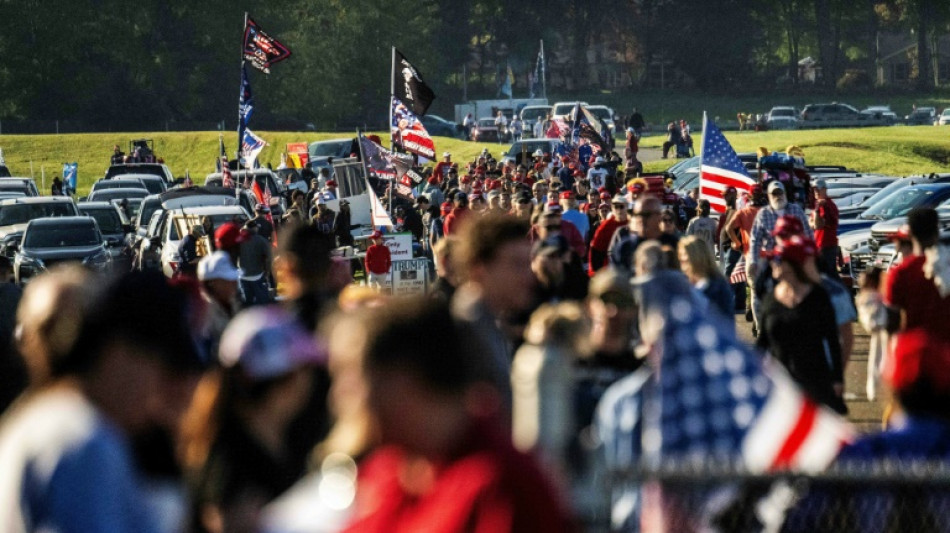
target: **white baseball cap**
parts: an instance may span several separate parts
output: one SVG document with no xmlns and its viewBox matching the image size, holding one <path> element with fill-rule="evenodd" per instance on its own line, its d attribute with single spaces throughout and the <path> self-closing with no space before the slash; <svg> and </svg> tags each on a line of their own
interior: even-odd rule
<svg viewBox="0 0 950 533">
<path fill-rule="evenodd" d="M 243 311 L 235 317 L 222 335 L 218 357 L 223 367 L 227 368 L 239 366 L 246 376 L 256 381 L 267 380 L 286 375 L 301 367 L 325 364 L 327 359 L 326 351 L 290 313 L 277 306 L 259 306 Z"/>
<path fill-rule="evenodd" d="M 779 180 L 774 180 L 768 185 L 767 191 L 770 195 L 774 190 L 781 190 L 784 194 L 785 190 L 784 186 Z"/>
<path fill-rule="evenodd" d="M 217 280 L 238 281 L 240 274 L 239 270 L 231 263 L 230 256 L 226 252 L 219 250 L 203 257 L 199 262 L 197 268 L 197 274 L 199 281 Z"/>
</svg>

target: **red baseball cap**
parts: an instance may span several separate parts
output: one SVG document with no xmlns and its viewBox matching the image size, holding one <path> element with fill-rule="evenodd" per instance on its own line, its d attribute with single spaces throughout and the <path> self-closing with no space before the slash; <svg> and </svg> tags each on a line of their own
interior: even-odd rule
<svg viewBox="0 0 950 533">
<path fill-rule="evenodd" d="M 601 200 L 604 200 L 609 201 L 612 199 L 611 195 L 607 192 L 601 192 L 599 196 Z"/>
<path fill-rule="evenodd" d="M 382 232 L 378 230 L 374 230 L 369 236 L 370 239 L 381 239 L 383 236 Z"/>
<path fill-rule="evenodd" d="M 573 193 L 569 192 L 570 191 L 565 191 L 560 194 L 560 199 L 573 199 L 574 197 Z"/>
<path fill-rule="evenodd" d="M 817 247 L 814 241 L 801 235 L 792 235 L 787 239 L 778 244 L 773 252 L 763 252 L 762 255 L 767 258 L 776 259 L 796 264 L 801 265 L 810 257 L 815 257 L 817 254 Z"/>
<path fill-rule="evenodd" d="M 445 202 L 441 204 L 441 214 L 446 215 L 452 212 L 453 208 L 453 206 L 451 202 Z"/>
<path fill-rule="evenodd" d="M 337 183 L 333 180 L 330 180 L 326 182 L 326 186 L 329 187 L 337 187 Z"/>
<path fill-rule="evenodd" d="M 945 340 L 937 338 L 931 333 L 922 328 L 914 328 L 897 334 L 892 355 L 885 358 L 882 377 L 898 392 L 925 380 L 935 392 L 942 394 L 950 393 L 950 344 Z"/>
<path fill-rule="evenodd" d="M 889 240 L 896 241 L 907 241 L 911 240 L 910 229 L 908 224 L 902 224 L 896 232 L 890 235 Z"/>
<path fill-rule="evenodd" d="M 794 235 L 799 235 L 803 234 L 804 230 L 803 224 L 799 218 L 793 215 L 784 215 L 777 220 L 775 227 L 771 234 L 782 239 L 787 239 Z"/>
<path fill-rule="evenodd" d="M 227 222 L 218 227 L 214 234 L 215 244 L 216 248 L 224 250 L 230 249 L 248 240 L 249 234 L 241 231 L 243 227 L 233 222 Z"/>
</svg>

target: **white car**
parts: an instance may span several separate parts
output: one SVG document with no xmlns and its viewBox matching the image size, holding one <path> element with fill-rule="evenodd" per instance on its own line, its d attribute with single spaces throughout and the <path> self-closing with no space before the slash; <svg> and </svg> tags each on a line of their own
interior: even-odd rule
<svg viewBox="0 0 950 533">
<path fill-rule="evenodd" d="M 772 108 L 767 116 L 767 124 L 769 129 L 777 130 L 798 129 L 800 124 L 799 113 L 796 108 L 789 106 L 776 106 Z"/>
<path fill-rule="evenodd" d="M 578 103 L 585 107 L 589 105 L 585 102 L 570 101 L 572 102 L 557 102 L 551 106 L 551 111 L 552 119 L 565 119 L 573 110 Z"/>
<path fill-rule="evenodd" d="M 171 211 L 165 211 L 158 234 L 161 239 L 161 267 L 164 274 L 169 278 L 173 276 L 177 270 L 181 259 L 178 252 L 181 239 L 186 235 L 192 226 L 199 224 L 202 218 L 206 216 L 210 218 L 215 228 L 236 218 L 246 221 L 252 217 L 242 206 L 236 205 L 230 206 L 208 206 L 188 208 L 182 208 Z"/>
<path fill-rule="evenodd" d="M 937 122 L 936 120 L 936 125 L 946 125 L 950 124 L 950 108 L 946 108 L 938 117 Z"/>
</svg>

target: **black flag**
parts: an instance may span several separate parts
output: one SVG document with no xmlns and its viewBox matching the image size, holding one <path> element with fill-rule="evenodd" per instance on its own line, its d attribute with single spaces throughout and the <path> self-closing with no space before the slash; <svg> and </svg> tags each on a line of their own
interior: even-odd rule
<svg viewBox="0 0 950 533">
<path fill-rule="evenodd" d="M 244 36 L 243 54 L 245 61 L 251 62 L 251 65 L 265 73 L 270 73 L 270 66 L 285 59 L 291 55 L 290 51 L 281 43 L 263 31 L 254 20 L 247 18 Z"/>
<path fill-rule="evenodd" d="M 399 51 L 394 49 L 393 79 L 392 83 L 394 95 L 412 110 L 416 116 L 424 116 L 435 96 L 431 88 L 424 82 L 420 73 Z"/>
</svg>

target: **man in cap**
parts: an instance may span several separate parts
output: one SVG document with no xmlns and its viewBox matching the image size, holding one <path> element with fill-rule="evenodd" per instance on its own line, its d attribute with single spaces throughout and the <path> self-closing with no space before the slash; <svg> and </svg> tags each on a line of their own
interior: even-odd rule
<svg viewBox="0 0 950 533">
<path fill-rule="evenodd" d="M 815 207 L 811 217 L 810 224 L 814 231 L 816 243 L 819 249 L 822 271 L 833 277 L 838 277 L 837 265 L 838 245 L 837 233 L 839 221 L 839 213 L 835 202 L 828 195 L 827 182 L 823 179 L 817 179 L 813 189 L 815 196 Z"/>
<path fill-rule="evenodd" d="M 194 277 L 199 260 L 197 247 L 198 241 L 204 234 L 204 228 L 199 224 L 194 224 L 190 229 L 188 233 L 181 241 L 178 247 L 178 252 L 180 259 L 177 272 L 180 275 Z"/>
<path fill-rule="evenodd" d="M 269 280 L 271 276 L 272 256 L 270 242 L 259 234 L 259 229 L 256 221 L 252 219 L 245 224 L 244 229 L 249 236 L 240 246 L 240 253 L 238 265 L 241 270 L 240 283 L 245 307 L 266 304 L 271 302 Z"/>
<path fill-rule="evenodd" d="M 232 265 L 237 265 L 240 251 L 239 246 L 248 238 L 248 234 L 242 231 L 242 226 L 234 222 L 226 222 L 218 227 L 214 234 L 215 246 L 215 250 L 224 251 L 230 259 Z"/>
<path fill-rule="evenodd" d="M 456 166 L 457 169 L 457 165 L 451 161 L 451 152 L 444 152 L 442 161 L 437 163 L 433 170 L 432 177 L 436 178 L 436 183 L 440 184 L 448 180 L 449 170 Z"/>
<path fill-rule="evenodd" d="M 579 259 L 583 260 L 586 256 L 586 245 L 575 225 L 562 218 L 563 209 L 558 203 L 549 202 L 544 208 L 536 224 L 531 229 L 528 235 L 532 243 L 546 238 L 554 234 L 559 234 L 565 237 L 571 249 Z"/>
<path fill-rule="evenodd" d="M 587 172 L 587 179 L 592 189 L 599 189 L 606 186 L 606 180 L 609 173 L 605 167 L 606 161 L 603 156 L 599 155 L 595 158 L 593 167 Z"/>
<path fill-rule="evenodd" d="M 350 205 L 348 200 L 344 199 L 339 202 L 340 211 L 336 216 L 334 220 L 333 232 L 336 237 L 336 241 L 337 246 L 353 246 L 354 240 L 351 231 L 361 226 L 358 224 L 352 224 Z"/>
<path fill-rule="evenodd" d="M 444 201 L 444 195 L 442 190 L 439 186 L 439 177 L 434 174 L 428 178 L 426 187 L 423 189 L 422 194 L 429 198 L 431 205 L 440 206 Z"/>
<path fill-rule="evenodd" d="M 234 265 L 226 252 L 219 250 L 203 257 L 198 265 L 197 276 L 200 284 L 201 296 L 206 305 L 206 311 L 203 316 L 204 320 L 199 329 L 199 341 L 211 357 L 216 357 L 221 335 L 228 324 L 239 308 L 240 281 L 240 272 Z"/>
<path fill-rule="evenodd" d="M 530 222 L 532 211 L 534 206 L 531 195 L 526 191 L 523 190 L 515 195 L 512 210 L 512 214 L 517 218 L 526 222 Z"/>
<path fill-rule="evenodd" d="M 443 231 L 443 235 L 450 235 L 459 230 L 464 221 L 471 213 L 468 207 L 468 197 L 464 192 L 458 191 L 454 200 L 454 206 L 451 213 L 445 216 Z"/>
<path fill-rule="evenodd" d="M 365 258 L 365 270 L 367 277 L 367 284 L 377 290 L 381 290 L 384 283 L 389 274 L 392 265 L 390 249 L 383 242 L 383 234 L 378 230 L 374 230 L 370 237 L 372 244 L 367 250 Z"/>
<path fill-rule="evenodd" d="M 799 219 L 804 230 L 803 234 L 808 240 L 813 240 L 814 235 L 808 223 L 805 213 L 798 204 L 788 202 L 785 188 L 779 180 L 775 179 L 770 182 L 767 188 L 768 204 L 760 209 L 756 214 L 749 237 L 749 250 L 746 259 L 746 269 L 749 282 L 754 284 L 756 276 L 767 266 L 767 261 L 761 257 L 763 252 L 770 253 L 774 251 L 776 242 L 774 233 L 778 219 L 786 215 L 791 215 Z M 761 302 L 761 296 L 753 289 L 752 300 L 752 311 L 759 331 L 761 331 L 758 318 Z"/>
<path fill-rule="evenodd" d="M 663 232 L 660 224 L 662 217 L 662 205 L 659 199 L 654 196 L 647 196 L 635 202 L 629 225 L 626 231 L 619 230 L 615 233 L 608 250 L 611 264 L 617 267 L 624 268 L 630 273 L 634 272 L 633 256 L 640 244 L 648 240 L 658 239 L 661 245 L 671 246 L 675 249 L 678 239 L 674 236 Z"/>
<path fill-rule="evenodd" d="M 252 220 L 256 222 L 259 234 L 269 242 L 272 242 L 274 227 L 270 215 L 271 211 L 268 206 L 262 203 L 258 203 L 255 207 L 255 216 Z"/>
<path fill-rule="evenodd" d="M 319 230 L 325 235 L 329 236 L 333 235 L 333 231 L 336 213 L 328 207 L 327 200 L 321 196 L 316 199 L 315 211 L 312 215 L 311 224 Z"/>
<path fill-rule="evenodd" d="M 338 199 L 337 184 L 335 180 L 328 180 L 326 183 L 321 195 L 322 198 L 327 201 L 334 200 Z"/>
<path fill-rule="evenodd" d="M 575 195 L 572 191 L 563 191 L 560 196 L 560 205 L 562 209 L 562 219 L 567 221 L 574 225 L 580 234 L 582 238 L 586 243 L 590 226 L 588 217 L 577 209 L 577 203 Z"/>
<path fill-rule="evenodd" d="M 590 244 L 589 274 L 592 276 L 601 268 L 608 265 L 608 251 L 615 234 L 622 228 L 627 227 L 628 221 L 627 201 L 623 196 L 617 195 L 610 200 L 610 215 L 597 227 Z"/>
<path fill-rule="evenodd" d="M 143 476 L 133 457 L 132 440 L 136 437 L 157 427 L 172 431 L 178 426 L 192 395 L 202 363 L 187 323 L 188 311 L 185 293 L 169 286 L 163 275 L 155 272 L 130 272 L 110 281 L 106 286 L 96 286 L 80 321 L 71 328 L 77 333 L 75 341 L 56 363 L 51 382 L 38 387 L 4 418 L 0 431 L 0 512 L 4 531 L 160 532 L 162 518 L 149 503 Z"/>
</svg>

